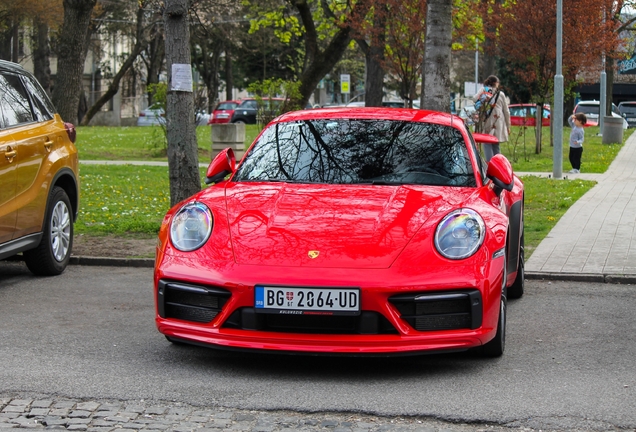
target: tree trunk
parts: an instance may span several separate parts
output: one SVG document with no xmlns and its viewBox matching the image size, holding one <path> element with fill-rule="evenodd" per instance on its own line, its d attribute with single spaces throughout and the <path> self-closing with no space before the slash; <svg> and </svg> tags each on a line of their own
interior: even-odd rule
<svg viewBox="0 0 636 432">
<path fill-rule="evenodd" d="M 233 84 L 233 72 L 232 67 L 231 48 L 228 46 L 226 46 L 225 51 L 225 67 L 226 89 L 226 100 L 233 100 L 233 93 L 232 93 L 234 85 Z"/>
<path fill-rule="evenodd" d="M 51 95 L 51 84 L 50 55 L 51 53 L 49 41 L 49 28 L 47 23 L 38 18 L 34 18 L 35 36 L 35 48 L 33 53 L 34 73 L 35 77 L 40 83 L 49 96 Z"/>
<path fill-rule="evenodd" d="M 190 37 L 188 19 L 189 0 L 167 0 L 165 4 L 164 17 L 164 22 L 166 46 L 166 63 L 168 74 L 167 107 L 166 107 L 169 175 L 171 206 L 189 197 L 201 189 L 201 182 L 198 165 L 198 147 L 196 138 L 194 110 L 194 99 L 192 90 L 188 91 L 180 91 L 175 89 L 176 81 L 173 75 L 173 65 L 180 65 L 191 68 Z"/>
<path fill-rule="evenodd" d="M 20 48 L 19 40 L 20 42 L 19 33 L 19 24 L 17 24 L 13 27 L 12 42 L 12 56 L 11 60 L 15 63 L 19 63 L 19 46 Z"/>
<path fill-rule="evenodd" d="M 542 127 L 543 103 L 541 103 L 536 105 L 535 118 L 535 150 L 536 154 L 540 154 L 542 145 Z"/>
<path fill-rule="evenodd" d="M 165 45 L 164 34 L 158 31 L 150 40 L 147 51 L 148 52 L 147 73 L 148 73 L 146 83 L 147 87 L 158 83 L 165 57 Z M 153 101 L 152 91 L 147 93 L 148 101 L 148 105 L 152 107 Z"/>
<path fill-rule="evenodd" d="M 452 0 L 429 0 L 427 7 L 427 18 L 424 61 L 422 66 L 423 76 L 421 103 L 421 108 L 439 111 L 450 112 L 450 67 L 452 24 Z"/>
<path fill-rule="evenodd" d="M 604 115 L 611 116 L 612 114 L 613 94 L 614 72 L 614 58 L 608 56 L 605 63 L 606 79 L 606 114 Z"/>
<path fill-rule="evenodd" d="M 365 94 L 365 107 L 382 107 L 383 91 L 385 72 L 382 66 L 386 41 L 386 20 L 387 14 L 386 5 L 382 5 L 385 9 L 374 14 L 373 29 L 370 46 L 364 39 L 355 39 L 365 55 L 366 69 Z"/>
<path fill-rule="evenodd" d="M 63 0 L 64 18 L 59 37 L 57 52 L 58 58 L 58 63 L 53 92 L 53 101 L 61 117 L 66 121 L 74 124 L 78 124 L 78 110 L 86 53 L 89 40 L 89 26 L 92 11 L 97 0 Z"/>
</svg>

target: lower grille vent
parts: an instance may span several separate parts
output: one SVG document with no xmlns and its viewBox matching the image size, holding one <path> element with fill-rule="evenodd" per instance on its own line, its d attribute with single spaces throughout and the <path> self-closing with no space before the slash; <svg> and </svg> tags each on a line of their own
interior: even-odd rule
<svg viewBox="0 0 636 432">
<path fill-rule="evenodd" d="M 482 320 L 482 302 L 480 292 L 476 290 L 469 290 L 465 291 L 421 293 L 395 296 L 388 299 L 399 311 L 402 319 L 410 324 L 416 331 L 432 331 L 462 329 L 475 329 L 481 326 Z"/>
<path fill-rule="evenodd" d="M 223 306 L 230 296 L 230 292 L 223 289 L 173 282 L 160 281 L 158 287 L 158 309 L 159 315 L 163 318 L 172 318 L 195 322 L 206 323 L 212 321 L 221 310 Z"/>
<path fill-rule="evenodd" d="M 239 329 L 287 333 L 310 334 L 341 334 L 345 335 L 384 334 L 397 334 L 397 331 L 384 316 L 376 312 L 364 311 L 358 316 L 299 315 L 283 315 L 256 313 L 254 308 L 242 308 L 233 313 L 224 323 L 222 327 Z"/>
</svg>

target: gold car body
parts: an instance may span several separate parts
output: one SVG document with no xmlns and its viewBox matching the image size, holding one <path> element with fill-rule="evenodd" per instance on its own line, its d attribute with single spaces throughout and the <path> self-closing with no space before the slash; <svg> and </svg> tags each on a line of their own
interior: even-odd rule
<svg viewBox="0 0 636 432">
<path fill-rule="evenodd" d="M 53 187 L 61 187 L 69 198 L 73 223 L 76 219 L 79 206 L 78 153 L 74 142 L 75 130 L 73 125 L 64 122 L 58 114 L 41 106 L 36 108 L 33 95 L 29 98 L 34 119 L 22 121 L 16 120 L 6 114 L 8 104 L 13 102 L 11 94 L 3 86 L 3 77 L 23 80 L 27 91 L 38 85 L 34 78 L 20 67 L 10 62 L 0 61 L 0 259 L 34 248 L 40 243 L 45 226 L 49 196 Z"/>
</svg>

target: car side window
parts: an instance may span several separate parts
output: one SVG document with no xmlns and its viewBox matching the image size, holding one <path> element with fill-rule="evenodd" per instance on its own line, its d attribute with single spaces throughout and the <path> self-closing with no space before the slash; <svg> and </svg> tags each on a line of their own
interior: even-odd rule
<svg viewBox="0 0 636 432">
<path fill-rule="evenodd" d="M 3 123 L 5 127 L 9 127 L 27 123 L 33 122 L 34 120 L 28 95 L 19 77 L 16 75 L 4 73 L 0 75 L 0 88 L 4 89 L 0 94 L 0 105 L 3 118 Z"/>
<path fill-rule="evenodd" d="M 33 77 L 25 76 L 25 84 L 28 91 L 32 98 L 34 111 L 38 121 L 43 121 L 52 119 L 54 115 L 55 109 L 47 94 L 45 92 L 39 83 Z"/>
</svg>

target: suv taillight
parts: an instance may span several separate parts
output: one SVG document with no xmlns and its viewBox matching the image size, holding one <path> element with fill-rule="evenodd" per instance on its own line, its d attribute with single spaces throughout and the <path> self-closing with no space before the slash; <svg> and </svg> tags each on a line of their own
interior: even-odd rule
<svg viewBox="0 0 636 432">
<path fill-rule="evenodd" d="M 75 126 L 71 123 L 65 122 L 64 124 L 68 135 L 71 142 L 74 143 L 75 143 L 76 139 L 76 131 Z"/>
</svg>

